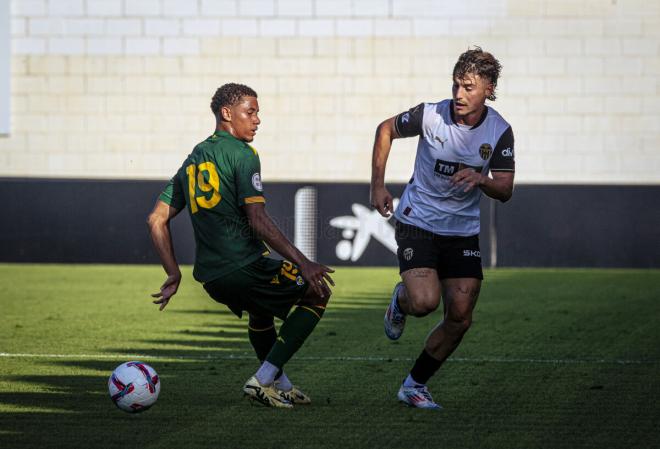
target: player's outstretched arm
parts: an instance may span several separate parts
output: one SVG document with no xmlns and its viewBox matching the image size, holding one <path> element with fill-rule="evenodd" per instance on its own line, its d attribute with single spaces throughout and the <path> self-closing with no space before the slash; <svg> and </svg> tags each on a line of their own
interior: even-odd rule
<svg viewBox="0 0 660 449">
<path fill-rule="evenodd" d="M 327 283 L 334 286 L 334 282 L 329 274 L 334 272 L 334 270 L 324 265 L 311 261 L 298 250 L 282 233 L 272 220 L 266 211 L 264 203 L 252 203 L 243 206 L 249 221 L 251 227 L 258 236 L 262 239 L 273 249 L 281 255 L 299 266 L 303 277 L 320 297 L 325 298 L 330 296 L 330 289 Z"/>
<path fill-rule="evenodd" d="M 147 221 L 152 241 L 160 258 L 164 269 L 168 276 L 158 292 L 151 295 L 156 299 L 153 304 L 160 304 L 159 310 L 163 310 L 167 305 L 172 296 L 177 292 L 181 279 L 181 273 L 174 252 L 169 224 L 171 219 L 179 213 L 180 211 L 172 207 L 160 200 L 158 200 L 153 210 L 148 217 Z"/>
<path fill-rule="evenodd" d="M 392 196 L 385 186 L 384 179 L 387 160 L 390 152 L 393 140 L 399 137 L 396 131 L 395 124 L 395 118 L 393 117 L 384 121 L 377 127 L 373 149 L 372 160 L 372 170 L 370 196 L 370 203 L 372 207 L 376 208 L 382 216 L 387 217 L 393 212 Z"/>
</svg>

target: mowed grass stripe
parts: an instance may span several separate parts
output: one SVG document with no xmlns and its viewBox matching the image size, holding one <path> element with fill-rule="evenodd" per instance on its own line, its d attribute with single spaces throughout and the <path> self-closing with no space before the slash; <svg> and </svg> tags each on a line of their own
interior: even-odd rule
<svg viewBox="0 0 660 449">
<path fill-rule="evenodd" d="M 139 359 L 165 361 L 172 360 L 254 360 L 254 354 L 231 354 L 225 355 L 205 354 L 167 357 L 144 354 L 52 354 L 0 353 L 0 357 L 7 358 L 41 358 L 46 359 L 50 358 L 59 359 L 95 359 L 126 360 L 130 359 L 139 360 Z M 471 363 L 503 363 L 526 364 L 610 364 L 629 365 L 660 364 L 660 360 L 615 360 L 593 359 L 527 359 L 487 357 L 476 358 L 450 357 L 446 362 Z M 306 356 L 299 356 L 294 359 L 300 361 L 323 361 L 372 362 L 415 361 L 415 357 L 387 357 L 365 356 L 326 356 L 322 357 Z"/>
</svg>

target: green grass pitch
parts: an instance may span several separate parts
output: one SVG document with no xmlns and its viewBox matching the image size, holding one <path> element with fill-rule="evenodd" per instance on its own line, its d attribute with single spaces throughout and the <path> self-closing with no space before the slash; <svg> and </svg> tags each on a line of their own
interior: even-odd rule
<svg viewBox="0 0 660 449">
<path fill-rule="evenodd" d="M 408 409 L 395 401 L 397 388 L 421 349 L 426 334 L 439 317 L 439 312 L 423 319 L 411 319 L 400 341 L 389 342 L 382 331 L 382 317 L 398 272 L 394 269 L 338 268 L 334 277 L 337 283 L 328 311 L 310 339 L 287 367 L 288 376 L 312 397 L 313 405 L 277 411 L 253 405 L 242 397 L 241 386 L 258 366 L 247 341 L 246 319 L 240 320 L 207 297 L 186 266 L 180 291 L 164 312 L 159 312 L 149 297 L 165 279 L 161 267 L 152 266 L 0 265 L 0 447 L 9 449 L 58 447 L 229 448 L 626 448 L 645 449 L 660 446 L 660 270 L 533 270 L 501 269 L 487 271 L 473 326 L 459 348 L 429 384 L 435 399 L 446 408 L 441 412 Z M 163 383 L 160 398 L 152 409 L 140 415 L 128 415 L 115 408 L 107 395 L 107 379 L 115 366 L 138 355 L 157 370 Z"/>
</svg>

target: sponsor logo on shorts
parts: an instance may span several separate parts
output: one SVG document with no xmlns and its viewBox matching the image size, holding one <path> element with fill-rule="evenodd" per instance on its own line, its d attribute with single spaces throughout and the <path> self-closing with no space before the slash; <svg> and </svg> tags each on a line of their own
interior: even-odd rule
<svg viewBox="0 0 660 449">
<path fill-rule="evenodd" d="M 303 278 L 300 275 L 296 277 L 296 283 L 299 287 L 300 286 L 304 285 L 305 282 Z"/>
<path fill-rule="evenodd" d="M 412 259 L 413 255 L 413 248 L 405 248 L 403 252 L 403 256 L 406 261 L 410 261 Z"/>
<path fill-rule="evenodd" d="M 481 256 L 480 251 L 478 250 L 467 250 L 467 249 L 463 251 L 463 256 L 466 257 L 476 257 L 480 258 Z"/>
<path fill-rule="evenodd" d="M 501 153 L 503 157 L 513 157 L 513 151 L 510 147 L 505 149 L 501 151 Z"/>
<path fill-rule="evenodd" d="M 402 123 L 408 123 L 410 118 L 410 115 L 407 111 L 401 118 Z"/>
<path fill-rule="evenodd" d="M 257 172 L 252 175 L 252 184 L 254 188 L 258 191 L 263 191 L 263 188 L 260 176 L 260 173 Z"/>
</svg>

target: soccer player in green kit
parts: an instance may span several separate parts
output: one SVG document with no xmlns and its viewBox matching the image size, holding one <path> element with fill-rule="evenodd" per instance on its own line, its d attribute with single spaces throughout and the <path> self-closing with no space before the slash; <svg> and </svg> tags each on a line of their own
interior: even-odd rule
<svg viewBox="0 0 660 449">
<path fill-rule="evenodd" d="M 216 119 L 216 132 L 196 146 L 160 196 L 148 219 L 151 237 L 167 275 L 166 280 L 154 297 L 163 311 L 177 290 L 182 278 L 172 244 L 169 221 L 186 207 L 192 222 L 196 244 L 196 256 L 193 276 L 214 300 L 225 305 L 240 318 L 244 310 L 249 315 L 248 336 L 262 366 L 245 384 L 243 390 L 250 398 L 268 406 L 286 408 L 310 402 L 310 398 L 292 384 L 283 370 L 284 365 L 302 345 L 321 318 L 331 294 L 328 284 L 335 285 L 330 276 L 332 269 L 309 260 L 284 236 L 266 212 L 260 173 L 260 160 L 256 150 L 250 146 L 260 123 L 257 93 L 246 85 L 231 83 L 219 87 L 212 99 L 211 109 Z M 266 257 L 268 250 L 264 242 L 288 260 L 278 260 Z M 275 329 L 274 316 L 283 320 L 278 334 Z"/>
</svg>

